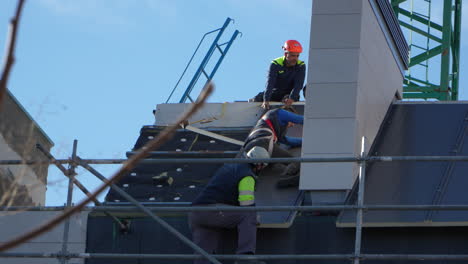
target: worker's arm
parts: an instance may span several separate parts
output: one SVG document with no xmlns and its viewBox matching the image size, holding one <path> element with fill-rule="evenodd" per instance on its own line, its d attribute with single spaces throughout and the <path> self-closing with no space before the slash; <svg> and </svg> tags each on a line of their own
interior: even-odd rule
<svg viewBox="0 0 468 264">
<path fill-rule="evenodd" d="M 283 126 L 288 124 L 288 122 L 291 122 L 295 124 L 303 124 L 303 121 L 304 119 L 302 115 L 300 115 L 287 111 L 283 109 L 279 109 L 277 115 L 278 115 L 278 119 L 281 125 L 283 125 Z"/>
<path fill-rule="evenodd" d="M 264 102 L 268 102 L 271 100 L 271 96 L 273 91 L 274 86 L 275 87 L 278 74 L 278 67 L 281 67 L 272 62 L 271 64 L 268 73 L 267 81 L 265 90 L 264 95 L 264 99 L 263 97 Z"/>
<path fill-rule="evenodd" d="M 299 71 L 296 76 L 293 89 L 290 94 L 289 98 L 295 101 L 299 101 L 299 94 L 302 88 L 303 88 L 305 77 L 306 67 L 304 63 L 302 61 L 302 63 L 299 67 Z"/>
<path fill-rule="evenodd" d="M 240 206 L 251 206 L 255 205 L 255 198 L 254 194 L 255 188 L 255 180 L 253 176 L 247 176 L 243 178 L 242 178 L 238 185 L 238 190 L 239 194 L 238 199 Z"/>
</svg>

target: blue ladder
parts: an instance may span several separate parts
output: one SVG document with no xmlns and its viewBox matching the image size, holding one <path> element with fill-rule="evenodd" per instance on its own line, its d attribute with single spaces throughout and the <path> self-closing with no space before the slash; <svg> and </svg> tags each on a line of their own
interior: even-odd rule
<svg viewBox="0 0 468 264">
<path fill-rule="evenodd" d="M 180 103 L 185 103 L 188 98 L 193 103 L 193 99 L 189 96 L 202 73 L 207 79 L 206 83 L 212 79 L 232 44 L 237 37 L 240 32 L 236 29 L 228 42 L 220 44 L 218 42 L 227 27 L 232 20 L 229 16 L 222 27 L 206 33 L 203 36 L 191 58 L 182 74 L 168 98 L 166 103 L 168 103 L 194 57 L 205 37 L 211 33 L 218 32 L 218 34 L 214 40 L 205 56 L 185 91 L 179 102 Z M 211 73 L 209 74 L 205 71 L 205 67 L 209 61 L 212 55 L 216 49 L 221 53 L 221 55 Z M 220 48 L 225 45 L 224 49 Z"/>
</svg>

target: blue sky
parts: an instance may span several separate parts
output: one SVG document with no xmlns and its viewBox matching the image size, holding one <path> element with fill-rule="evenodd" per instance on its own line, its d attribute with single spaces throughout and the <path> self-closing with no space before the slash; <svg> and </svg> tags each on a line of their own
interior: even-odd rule
<svg viewBox="0 0 468 264">
<path fill-rule="evenodd" d="M 10 77 L 9 88 L 36 121 L 55 143 L 53 154 L 58 158 L 70 157 L 74 138 L 78 140 L 78 155 L 84 158 L 125 158 L 125 153 L 133 148 L 142 126 L 154 124 L 152 112 L 157 104 L 165 102 L 204 33 L 220 27 L 229 16 L 235 22 L 229 25 L 222 40 L 227 41 L 235 29 L 243 33 L 235 41 L 214 78 L 217 89 L 209 101 L 216 102 L 246 100 L 264 88 L 267 69 L 271 60 L 282 55 L 281 46 L 286 39 L 298 39 L 306 50 L 300 57 L 308 63 L 308 51 L 312 0 L 156 0 L 27 0 L 21 22 L 16 54 L 17 59 Z M 49 170 L 49 182 L 46 205 L 62 205 L 66 200 L 66 178 L 52 165 Z M 4 47 L 8 22 L 15 10 L 16 0 L 0 1 L 0 46 Z M 463 76 L 465 65 L 467 21 L 463 18 L 462 46 L 461 99 L 468 99 L 468 94 L 463 88 L 467 82 Z M 78 179 L 92 191 L 101 182 L 82 169 L 78 169 Z M 206 49 L 205 44 L 178 90 L 183 91 L 190 78 L 193 68 L 197 67 Z M 117 166 L 94 166 L 106 177 L 116 171 Z M 74 203 L 85 197 L 75 188 Z M 177 92 L 172 101 L 178 100 L 181 94 Z"/>
<path fill-rule="evenodd" d="M 216 91 L 209 101 L 218 102 L 248 99 L 263 89 L 269 61 L 282 55 L 281 46 L 286 39 L 297 39 L 308 48 L 311 7 L 311 2 L 301 0 L 236 0 L 199 0 L 195 1 L 183 0 L 27 0 L 21 22 L 16 53 L 17 60 L 10 77 L 9 88 L 12 92 L 55 143 L 53 154 L 58 158 L 69 158 L 74 139 L 78 139 L 78 155 L 84 158 L 125 158 L 126 151 L 130 151 L 137 139 L 142 126 L 154 124 L 152 112 L 157 104 L 165 102 L 204 33 L 222 26 L 228 16 L 235 20 L 229 25 L 221 42 L 227 41 L 236 29 L 243 33 L 235 41 L 215 77 Z M 67 180 L 54 166 L 50 166 L 46 205 L 62 205 L 66 200 Z M 3 49 L 7 33 L 8 21 L 15 11 L 16 0 L 0 1 L 0 43 Z M 92 191 L 100 182 L 80 168 L 78 179 Z M 118 168 L 114 166 L 95 166 L 102 174 L 109 176 Z M 191 76 L 190 70 L 179 89 L 184 90 Z M 85 197 L 75 188 L 74 203 Z M 198 66 L 206 48 L 195 59 L 194 68 Z M 208 38 L 208 45 L 213 38 Z M 302 57 L 307 58 L 307 51 Z"/>
</svg>

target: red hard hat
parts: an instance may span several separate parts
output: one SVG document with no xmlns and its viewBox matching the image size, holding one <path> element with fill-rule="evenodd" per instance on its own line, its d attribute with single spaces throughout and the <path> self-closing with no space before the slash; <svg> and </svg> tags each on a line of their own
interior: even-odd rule
<svg viewBox="0 0 468 264">
<path fill-rule="evenodd" d="M 285 52 L 290 52 L 301 53 L 302 51 L 302 47 L 301 45 L 298 41 L 294 40 L 287 40 L 283 46 L 284 47 L 282 47 Z"/>
</svg>

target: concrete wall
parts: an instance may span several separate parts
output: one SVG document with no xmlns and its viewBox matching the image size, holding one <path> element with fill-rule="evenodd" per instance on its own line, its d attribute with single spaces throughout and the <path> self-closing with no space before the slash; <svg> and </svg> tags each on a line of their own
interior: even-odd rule
<svg viewBox="0 0 468 264">
<path fill-rule="evenodd" d="M 45 201 L 46 185 L 28 165 L 11 165 L 7 166 L 0 166 L 0 190 L 5 191 L 0 193 L 0 204 L 8 205 L 30 205 L 45 206 Z M 0 160 L 21 160 L 21 157 L 9 147 L 2 135 L 0 135 Z M 13 179 L 9 179 L 9 175 L 13 175 Z M 26 194 L 30 199 L 24 199 Z"/>
<path fill-rule="evenodd" d="M 51 219 L 61 212 L 0 212 L 0 243 L 3 243 L 24 233 Z M 64 222 L 51 230 L 13 249 L 6 251 L 8 253 L 57 253 L 61 251 L 62 247 L 64 228 Z M 87 212 L 82 212 L 72 216 L 70 224 L 68 243 L 68 252 L 75 253 L 84 253 L 86 245 Z M 28 263 L 43 264 L 60 263 L 58 259 L 50 258 L 0 258 L 0 263 L 5 264 L 21 264 Z M 67 263 L 72 264 L 84 263 L 84 259 L 72 259 Z"/>
<path fill-rule="evenodd" d="M 304 131 L 304 139 L 302 153 L 303 157 L 334 157 L 359 155 L 362 135 L 367 137 L 366 145 L 368 150 L 378 130 L 388 108 L 396 93 L 401 91 L 403 77 L 399 61 L 395 59 L 395 51 L 392 47 L 392 41 L 382 29 L 386 30 L 385 24 L 379 22 L 381 14 L 372 9 L 373 0 L 314 0 L 313 4 L 307 84 Z M 351 188 L 357 175 L 357 165 L 350 163 L 306 163 L 302 165 L 300 188 L 307 190 L 345 190 Z"/>
<path fill-rule="evenodd" d="M 196 113 L 189 119 L 189 123 L 193 123 L 192 125 L 200 128 L 207 127 L 242 127 L 253 126 L 265 111 L 260 107 L 261 103 L 247 102 L 226 102 L 224 103 L 207 103 Z M 159 104 L 156 109 L 155 116 L 155 125 L 164 126 L 173 124 L 192 104 L 186 103 L 179 103 L 177 104 Z M 302 106 L 305 102 L 298 102 L 294 105 Z M 272 102 L 272 106 L 281 104 Z"/>
<path fill-rule="evenodd" d="M 35 148 L 35 145 L 39 143 L 46 149 L 50 151 L 53 143 L 27 112 L 8 90 L 0 108 L 0 160 L 34 160 L 43 161 L 47 160 L 44 155 Z M 0 205 L 44 205 L 47 180 L 48 164 L 41 165 L 9 166 L 0 166 Z M 9 202 L 12 197 L 10 196 L 5 199 L 5 193 L 12 192 L 15 203 L 11 204 Z M 23 192 L 14 194 L 15 189 L 27 190 L 27 193 Z M 22 196 L 26 195 L 25 199 L 18 199 L 17 195 Z M 13 175 L 13 180 L 9 179 L 8 175 Z"/>
<path fill-rule="evenodd" d="M 364 1 L 361 26 L 366 30 L 361 31 L 361 50 L 359 59 L 358 88 L 359 88 L 357 102 L 358 135 L 367 137 L 366 152 L 374 140 L 383 119 L 384 118 L 389 106 L 395 100 L 395 94 L 402 94 L 402 86 L 403 76 L 393 53 L 375 15 L 375 11 L 372 6 L 372 1 Z"/>
</svg>

